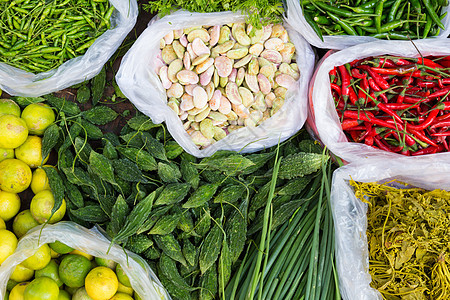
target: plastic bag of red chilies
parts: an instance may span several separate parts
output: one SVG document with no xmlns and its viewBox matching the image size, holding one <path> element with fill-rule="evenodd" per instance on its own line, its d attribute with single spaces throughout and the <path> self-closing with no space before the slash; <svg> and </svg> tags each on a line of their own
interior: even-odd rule
<svg viewBox="0 0 450 300">
<path fill-rule="evenodd" d="M 325 56 L 313 77 L 310 87 L 310 102 L 311 116 L 308 123 L 314 134 L 336 155 L 349 162 L 376 156 L 384 157 L 415 156 L 448 152 L 450 147 L 450 39 L 427 41 L 386 41 L 354 46 Z"/>
</svg>

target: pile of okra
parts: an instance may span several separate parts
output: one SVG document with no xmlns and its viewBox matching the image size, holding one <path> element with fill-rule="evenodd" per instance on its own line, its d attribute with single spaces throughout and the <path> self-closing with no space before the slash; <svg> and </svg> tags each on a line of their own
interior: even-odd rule
<svg viewBox="0 0 450 300">
<path fill-rule="evenodd" d="M 45 72 L 58 67 L 66 61 L 70 59 L 84 54 L 94 41 L 110 27 L 110 18 L 115 8 L 106 0 L 20 0 L 8 1 L 0 0 L 0 61 L 23 70 L 35 73 Z"/>
<path fill-rule="evenodd" d="M 440 29 L 445 29 L 442 20 L 447 13 L 442 13 L 443 7 L 448 6 L 448 0 L 371 0 L 367 1 L 363 0 L 300 0 L 304 17 L 308 23 L 322 40 L 324 35 L 342 35 L 371 36 L 383 39 L 411 39 L 424 38 L 437 35 Z"/>
</svg>

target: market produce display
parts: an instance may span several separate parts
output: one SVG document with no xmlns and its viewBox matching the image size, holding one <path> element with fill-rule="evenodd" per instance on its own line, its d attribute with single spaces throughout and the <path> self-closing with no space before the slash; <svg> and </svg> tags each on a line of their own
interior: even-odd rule
<svg viewBox="0 0 450 300">
<path fill-rule="evenodd" d="M 308 23 L 316 33 L 322 40 L 324 35 L 339 35 L 370 36 L 383 39 L 413 39 L 424 38 L 437 35 L 439 31 L 445 29 L 441 20 L 448 14 L 442 10 L 448 5 L 448 1 L 424 0 L 405 1 L 401 0 L 342 1 L 300 0 L 303 15 Z"/>
<path fill-rule="evenodd" d="M 447 130 L 449 125 L 448 117 L 450 86 L 450 75 L 449 71 L 450 61 L 448 56 L 408 58 L 385 55 L 357 60 L 347 64 L 335 67 L 330 73 L 331 90 L 342 128 L 350 141 L 359 142 L 387 151 L 399 153 L 406 155 L 420 155 L 448 151 L 449 147 L 447 138 L 450 134 Z"/>
<path fill-rule="evenodd" d="M 17 0 L 15 1 L 0 1 L 0 8 L 1 13 L 0 30 L 1 35 L 0 44 L 0 61 L 23 70 L 35 73 L 45 72 L 56 68 L 70 59 L 84 54 L 97 38 L 110 28 L 110 18 L 115 8 L 107 1 L 80 1 L 58 0 L 53 1 L 35 0 Z"/>
<path fill-rule="evenodd" d="M 56 240 L 54 243 L 44 244 L 31 256 L 16 266 L 11 275 L 7 285 L 8 290 L 6 299 L 43 300 L 57 300 L 68 299 L 79 300 L 83 299 L 102 300 L 126 300 L 141 299 L 131 286 L 129 278 L 124 272 L 121 265 L 111 260 L 96 257 L 72 248 Z"/>
<path fill-rule="evenodd" d="M 417 188 L 412 188 L 397 182 L 398 187 L 393 187 L 391 182 L 387 184 L 350 182 L 357 198 L 369 204 L 367 215 L 367 236 L 369 252 L 369 272 L 372 278 L 371 286 L 375 288 L 382 294 L 384 299 L 448 299 L 450 295 L 449 283 L 450 279 L 448 268 L 449 258 L 447 226 L 449 222 L 449 206 L 450 194 L 443 190 L 435 190 L 429 191 Z"/>
<path fill-rule="evenodd" d="M 283 106 L 287 90 L 293 88 L 300 75 L 295 59 L 295 46 L 291 43 L 286 29 L 280 24 L 271 24 L 259 29 L 244 23 L 233 23 L 235 24 L 195 27 L 171 31 L 160 41 L 161 55 L 164 64 L 156 70 L 166 91 L 169 105 L 182 121 L 184 129 L 189 133 L 194 143 L 199 147 L 204 148 L 225 137 L 231 132 L 245 126 L 255 127 L 273 115 Z"/>
</svg>

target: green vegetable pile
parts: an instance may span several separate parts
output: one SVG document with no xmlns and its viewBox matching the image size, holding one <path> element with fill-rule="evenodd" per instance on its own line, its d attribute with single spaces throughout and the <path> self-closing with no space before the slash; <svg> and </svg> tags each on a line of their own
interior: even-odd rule
<svg viewBox="0 0 450 300">
<path fill-rule="evenodd" d="M 103 133 L 100 128 L 115 120 L 119 115 L 101 100 L 106 82 L 104 70 L 89 82 L 77 86 L 77 103 L 50 94 L 37 98 L 13 97 L 20 106 L 36 102 L 45 102 L 57 110 L 57 121 L 44 132 L 42 154 L 52 153 L 57 159 L 57 170 L 45 167 L 55 199 L 55 212 L 65 198 L 69 219 L 88 228 L 97 224 L 106 230 L 113 242 L 121 245 L 145 258 L 174 299 L 231 299 L 231 295 L 242 300 L 247 292 L 237 283 L 243 279 L 235 274 L 243 274 L 240 268 L 248 265 L 258 252 L 255 242 L 270 245 L 270 261 L 280 255 L 286 258 L 288 249 L 295 249 L 299 253 L 305 240 L 308 246 L 301 256 L 303 263 L 297 264 L 298 255 L 288 255 L 289 259 L 278 259 L 269 278 L 278 280 L 289 273 L 280 273 L 281 264 L 290 262 L 292 272 L 303 272 L 317 251 L 333 249 L 328 241 L 322 247 L 323 239 L 329 241 L 331 225 L 327 210 L 321 182 L 329 158 L 304 130 L 277 146 L 252 154 L 242 154 L 230 151 L 219 151 L 210 157 L 201 159 L 189 155 L 173 140 L 162 124 L 153 124 L 148 117 L 137 112 L 127 122 L 118 135 L 111 132 Z M 334 256 L 321 257 L 317 271 L 327 269 L 326 277 L 331 290 L 333 284 L 330 259 Z M 295 283 L 312 285 L 317 278 L 300 277 Z M 292 296 L 307 292 L 304 288 L 295 289 L 293 284 Z M 284 291 L 292 283 L 283 278 Z M 300 233 L 295 241 L 294 230 Z M 270 293 L 283 293 L 273 289 Z M 272 234 L 273 240 L 265 239 Z M 313 288 L 312 293 L 321 293 Z M 79 109 L 87 105 L 87 110 Z"/>
<path fill-rule="evenodd" d="M 161 0 L 159 1 L 149 1 L 148 4 L 143 4 L 143 9 L 152 13 L 158 13 L 160 17 L 162 17 L 178 9 L 182 9 L 193 12 L 203 13 L 229 11 L 240 11 L 243 13 L 248 15 L 246 21 L 260 29 L 262 25 L 266 25 L 270 23 L 280 23 L 282 20 L 282 15 L 285 10 L 283 5 L 283 1 L 277 0 L 198 0 L 194 1 L 190 0 Z"/>
<path fill-rule="evenodd" d="M 48 71 L 57 68 L 67 60 L 84 54 L 97 38 L 110 28 L 110 18 L 114 10 L 108 1 L 97 1 L 81 0 L 77 1 L 63 0 L 46 1 L 42 0 L 17 0 L 13 1 L 0 1 L 0 61 L 23 70 L 36 73 Z"/>
<path fill-rule="evenodd" d="M 447 13 L 440 13 L 448 4 L 448 0 L 414 0 L 410 1 L 398 0 L 343 0 L 335 1 L 313 0 L 300 0 L 303 14 L 307 22 L 314 30 L 319 37 L 323 40 L 323 35 L 348 35 L 371 36 L 384 39 L 411 39 L 424 38 L 437 35 L 440 29 L 445 29 L 441 20 L 445 17 Z"/>
</svg>

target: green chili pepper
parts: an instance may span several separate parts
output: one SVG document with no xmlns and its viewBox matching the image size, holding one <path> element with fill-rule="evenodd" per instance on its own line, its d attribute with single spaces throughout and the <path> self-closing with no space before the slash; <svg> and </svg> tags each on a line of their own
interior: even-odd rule
<svg viewBox="0 0 450 300">
<path fill-rule="evenodd" d="M 422 0 L 425 7 L 432 20 L 441 28 L 445 30 L 445 28 L 439 17 L 436 12 L 433 8 L 431 3 L 430 0 Z"/>
<path fill-rule="evenodd" d="M 376 5 L 375 12 L 376 15 L 374 20 L 376 29 L 378 33 L 381 33 L 381 21 L 384 3 L 387 0 L 382 0 Z"/>
<path fill-rule="evenodd" d="M 311 26 L 314 31 L 323 42 L 323 38 L 322 33 L 320 29 L 317 24 L 306 11 L 303 11 L 303 16 L 304 14 L 305 19 L 310 26 Z"/>
<path fill-rule="evenodd" d="M 397 13 L 403 0 L 396 0 L 393 5 L 392 5 L 388 14 L 387 21 L 388 23 L 394 21 Z"/>
<path fill-rule="evenodd" d="M 352 35 L 358 35 L 358 34 L 354 28 L 350 25 L 346 23 L 346 22 L 342 20 L 337 16 L 329 12 L 327 12 L 331 19 L 341 26 L 341 27 L 347 34 Z"/>
</svg>

